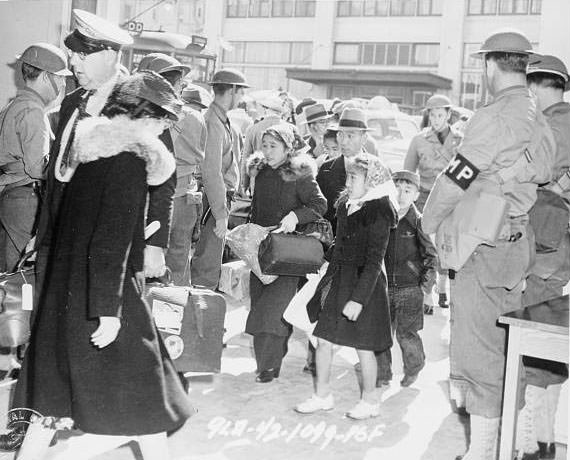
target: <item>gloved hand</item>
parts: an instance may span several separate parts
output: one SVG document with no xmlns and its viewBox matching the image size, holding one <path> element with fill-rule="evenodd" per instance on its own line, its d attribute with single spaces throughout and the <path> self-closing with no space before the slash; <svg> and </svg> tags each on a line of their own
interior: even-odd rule
<svg viewBox="0 0 570 460">
<path fill-rule="evenodd" d="M 283 232 L 284 233 L 290 233 L 294 231 L 298 223 L 298 219 L 296 214 L 292 211 L 291 210 L 281 221 L 279 230 Z"/>
<path fill-rule="evenodd" d="M 144 258 L 144 273 L 147 278 L 154 278 L 162 276 L 166 271 L 166 266 L 164 252 L 163 248 L 156 246 L 148 245 L 145 247 Z"/>
<path fill-rule="evenodd" d="M 225 238 L 225 237 L 227 230 L 228 223 L 228 219 L 227 217 L 222 219 L 217 219 L 215 225 L 214 232 L 217 237 L 221 239 Z"/>
<path fill-rule="evenodd" d="M 103 348 L 114 342 L 118 335 L 121 325 L 120 318 L 108 316 L 99 317 L 99 326 L 94 332 L 91 336 L 91 343 L 95 346 L 99 348 Z"/>
</svg>

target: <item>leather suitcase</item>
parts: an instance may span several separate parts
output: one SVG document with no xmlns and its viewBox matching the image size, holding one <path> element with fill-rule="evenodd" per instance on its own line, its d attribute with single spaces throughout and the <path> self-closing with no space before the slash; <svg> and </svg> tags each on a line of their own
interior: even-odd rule
<svg viewBox="0 0 570 460">
<path fill-rule="evenodd" d="M 220 372 L 226 307 L 226 303 L 223 296 L 210 290 L 175 286 L 161 286 L 152 287 L 148 290 L 147 299 L 151 308 L 156 324 L 171 358 L 179 372 Z"/>
<path fill-rule="evenodd" d="M 317 273 L 324 261 L 324 253 L 322 245 L 320 241 L 314 237 L 297 234 L 269 233 L 267 237 L 261 242 L 258 253 L 261 270 L 263 274 L 272 275 L 299 276 L 304 276 L 310 273 Z"/>
</svg>

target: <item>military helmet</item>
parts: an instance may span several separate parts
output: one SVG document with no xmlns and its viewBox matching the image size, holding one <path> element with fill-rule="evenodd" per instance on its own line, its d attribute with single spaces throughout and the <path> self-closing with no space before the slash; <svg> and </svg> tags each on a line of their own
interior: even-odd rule
<svg viewBox="0 0 570 460">
<path fill-rule="evenodd" d="M 215 73 L 212 80 L 209 84 L 211 85 L 220 84 L 235 85 L 233 86 L 248 88 L 251 86 L 247 84 L 244 74 L 236 69 L 229 68 L 225 68 L 220 70 Z"/>
<path fill-rule="evenodd" d="M 427 110 L 438 108 L 448 108 L 452 107 L 452 103 L 450 99 L 446 96 L 441 94 L 434 94 L 427 100 L 425 108 Z"/>
<path fill-rule="evenodd" d="M 570 75 L 564 63 L 557 57 L 550 55 L 535 55 L 529 63 L 527 70 L 527 75 L 534 73 L 544 73 L 556 75 L 563 78 L 565 82 L 565 91 L 570 90 Z"/>
<path fill-rule="evenodd" d="M 15 57 L 22 62 L 30 65 L 39 69 L 56 75 L 65 76 L 69 76 L 73 73 L 67 68 L 67 58 L 64 52 L 58 47 L 48 43 L 39 42 L 30 46 L 20 55 Z"/>
<path fill-rule="evenodd" d="M 533 54 L 531 43 L 523 33 L 515 30 L 508 30 L 496 32 L 489 36 L 482 45 L 480 50 L 470 55 L 473 57 L 481 57 L 490 52 L 498 52 L 522 54 L 526 55 Z"/>
</svg>

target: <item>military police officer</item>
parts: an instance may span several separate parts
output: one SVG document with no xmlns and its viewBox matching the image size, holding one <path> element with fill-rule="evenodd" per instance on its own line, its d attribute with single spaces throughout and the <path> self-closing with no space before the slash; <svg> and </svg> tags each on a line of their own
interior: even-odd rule
<svg viewBox="0 0 570 460">
<path fill-rule="evenodd" d="M 531 268 L 523 298 L 523 305 L 530 305 L 563 295 L 563 289 L 570 279 L 570 236 L 568 222 L 570 206 L 570 104 L 563 100 L 564 92 L 570 90 L 570 76 L 564 63 L 555 56 L 545 55 L 537 55 L 532 58 L 527 70 L 527 81 L 530 89 L 537 97 L 538 104 L 553 132 L 556 143 L 556 151 L 552 181 L 540 189 L 542 199 L 537 201 L 532 211 L 536 213 L 536 219 L 531 220 L 537 239 L 536 258 Z M 518 419 L 517 449 L 529 458 L 535 458 L 538 451 L 540 458 L 555 458 L 554 427 L 554 419 L 561 389 L 561 384 L 568 378 L 568 370 L 565 364 L 524 356 L 523 361 L 525 365 L 527 384 L 525 399 L 525 406 Z M 542 232 L 546 232 L 548 236 L 557 235 L 550 248 L 541 247 L 540 238 Z M 558 205 L 552 208 L 556 214 L 555 218 L 542 218 L 549 215 L 542 210 L 550 204 Z"/>
<path fill-rule="evenodd" d="M 503 31 L 490 35 L 475 56 L 483 58 L 483 70 L 488 89 L 494 101 L 477 111 L 469 121 L 462 141 L 450 166 L 439 175 L 425 206 L 423 225 L 428 234 L 434 234 L 441 223 L 455 208 L 473 184 L 483 180 L 494 182 L 499 187 L 508 204 L 508 216 L 498 239 L 493 246 L 480 244 L 457 273 L 451 284 L 451 297 L 450 386 L 451 396 L 470 413 L 471 436 L 469 448 L 463 460 L 487 460 L 495 458 L 496 446 L 501 409 L 505 359 L 505 331 L 495 325 L 500 314 L 520 308 L 523 283 L 530 261 L 532 249 L 527 236 L 528 212 L 535 201 L 537 185 L 550 181 L 553 153 L 553 136 L 526 85 L 526 68 L 532 48 L 528 38 L 516 31 Z"/>
</svg>

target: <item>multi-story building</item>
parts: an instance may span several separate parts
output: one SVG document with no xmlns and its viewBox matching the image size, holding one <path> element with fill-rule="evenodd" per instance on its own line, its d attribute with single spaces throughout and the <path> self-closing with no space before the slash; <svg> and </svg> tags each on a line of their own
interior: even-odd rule
<svg viewBox="0 0 570 460">
<path fill-rule="evenodd" d="M 469 108 L 476 108 L 486 97 L 481 78 L 480 62 L 470 56 L 490 33 L 500 28 L 515 28 L 525 33 L 539 51 L 558 55 L 570 64 L 570 2 L 566 0 L 207 0 L 205 33 L 218 49 L 222 64 L 242 69 L 255 88 L 263 89 L 280 88 L 288 90 L 298 97 L 309 96 L 328 98 L 368 97 L 382 95 L 412 110 L 423 105 L 427 98 L 435 92 L 447 93 L 457 103 Z"/>
</svg>

